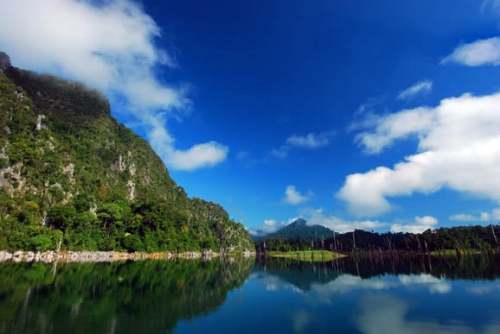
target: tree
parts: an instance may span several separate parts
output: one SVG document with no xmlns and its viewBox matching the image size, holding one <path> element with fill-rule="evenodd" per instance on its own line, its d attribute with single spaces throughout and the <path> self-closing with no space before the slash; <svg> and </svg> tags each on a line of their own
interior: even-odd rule
<svg viewBox="0 0 500 334">
<path fill-rule="evenodd" d="M 48 224 L 59 230 L 66 232 L 69 227 L 71 227 L 74 222 L 75 216 L 76 216 L 76 212 L 75 208 L 71 206 L 55 205 L 50 210 L 47 216 L 47 220 Z"/>
</svg>

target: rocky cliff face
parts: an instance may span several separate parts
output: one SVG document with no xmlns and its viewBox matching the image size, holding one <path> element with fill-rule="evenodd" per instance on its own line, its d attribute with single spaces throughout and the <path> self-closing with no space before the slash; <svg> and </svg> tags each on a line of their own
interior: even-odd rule
<svg viewBox="0 0 500 334">
<path fill-rule="evenodd" d="M 111 117 L 109 103 L 101 93 L 75 82 L 67 81 L 48 75 L 42 75 L 12 67 L 6 53 L 0 53 L 0 197 L 5 200 L 0 205 L 0 224 L 4 221 L 25 221 L 29 224 L 54 228 L 47 219 L 54 206 L 74 207 L 77 213 L 90 212 L 99 220 L 99 214 L 107 203 L 126 202 L 134 214 L 140 203 L 161 207 L 176 233 L 178 229 L 191 230 L 189 240 L 194 238 L 211 240 L 208 245 L 214 244 L 218 247 L 230 249 L 238 248 L 251 249 L 252 245 L 249 237 L 242 225 L 231 222 L 225 210 L 216 204 L 197 199 L 189 199 L 184 190 L 173 181 L 161 159 L 155 154 L 148 143 Z M 12 244 L 6 236 L 3 244 Z M 140 237 L 144 243 L 146 230 Z M 125 228 L 123 234 L 135 234 L 130 232 Z M 123 217 L 118 220 L 127 226 Z M 3 243 L 0 235 L 0 249 Z M 102 224 L 108 227 L 107 220 Z M 67 225 L 64 233 L 68 233 Z"/>
</svg>

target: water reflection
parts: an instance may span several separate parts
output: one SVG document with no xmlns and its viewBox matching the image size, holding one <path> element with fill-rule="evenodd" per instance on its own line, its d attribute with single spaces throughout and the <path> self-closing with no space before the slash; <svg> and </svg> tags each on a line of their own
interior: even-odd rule
<svg viewBox="0 0 500 334">
<path fill-rule="evenodd" d="M 148 261 L 134 263 L 45 265 L 4 263 L 0 265 L 0 333 L 239 333 L 370 333 L 500 333 L 500 257 L 474 256 L 458 260 L 454 258 L 404 257 L 343 259 L 326 263 L 307 263 L 280 259 L 257 261 L 250 259 L 230 262 L 217 260 L 209 262 L 189 261 L 172 262 Z"/>
<path fill-rule="evenodd" d="M 413 257 L 407 258 L 380 258 L 346 259 L 329 263 L 305 263 L 279 259 L 268 259 L 257 264 L 249 279 L 264 287 L 270 293 L 288 292 L 296 297 L 288 297 L 288 304 L 293 304 L 290 300 L 300 300 L 300 306 L 288 321 L 293 321 L 293 332 L 298 333 L 326 333 L 334 331 L 349 333 L 500 333 L 500 320 L 498 316 L 500 309 L 500 257 L 472 256 L 459 260 L 452 258 Z"/>
<path fill-rule="evenodd" d="M 412 334 L 423 334 L 427 333 L 431 334 L 452 333 L 456 334 L 481 333 L 489 334 L 500 333 L 500 323 L 494 318 L 490 324 L 480 324 L 477 329 L 469 325 L 463 319 L 457 318 L 447 319 L 445 323 L 441 323 L 435 319 L 415 319 L 410 318 L 412 311 L 411 306 L 411 302 L 391 295 L 378 295 L 370 294 L 361 298 L 360 303 L 360 307 L 361 315 L 356 319 L 356 324 L 360 331 L 367 334 L 389 333 Z"/>
<path fill-rule="evenodd" d="M 195 260 L 174 262 L 170 261 L 148 261 L 128 263 L 92 264 L 61 264 L 54 272 L 54 266 L 40 263 L 32 264 L 22 264 L 6 263 L 0 264 L 0 333 L 146 333 L 171 332 L 180 319 L 192 319 L 202 314 L 208 314 L 214 311 L 224 303 L 229 291 L 242 285 L 253 267 L 253 259 L 232 262 L 217 259 L 207 262 Z"/>
<path fill-rule="evenodd" d="M 367 257 L 355 259 L 345 258 L 330 262 L 322 263 L 314 263 L 300 262 L 288 259 L 259 259 L 251 277 L 256 280 L 262 280 L 268 290 L 278 290 L 288 284 L 299 290 L 304 292 L 321 289 L 325 286 L 330 286 L 330 290 L 341 293 L 356 289 L 374 289 L 378 290 L 403 285 L 411 289 L 426 288 L 432 293 L 449 293 L 453 286 L 445 280 L 494 280 L 500 278 L 500 256 L 473 256 L 465 257 L 460 260 L 452 257 L 448 258 L 440 257 L 380 257 L 375 259 Z M 489 289 L 497 288 L 488 285 Z M 476 293 L 481 289 L 475 289 Z"/>
</svg>

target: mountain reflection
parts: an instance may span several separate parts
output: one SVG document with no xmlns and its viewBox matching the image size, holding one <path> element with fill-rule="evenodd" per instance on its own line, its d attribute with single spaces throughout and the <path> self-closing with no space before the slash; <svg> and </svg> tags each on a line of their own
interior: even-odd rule
<svg viewBox="0 0 500 334">
<path fill-rule="evenodd" d="M 304 292 L 329 290 L 340 293 L 356 289 L 367 289 L 380 290 L 403 285 L 412 288 L 426 288 L 433 293 L 446 293 L 450 291 L 452 286 L 442 279 L 494 280 L 500 277 L 500 256 L 469 256 L 461 259 L 437 257 L 387 257 L 371 258 L 367 257 L 355 259 L 351 258 L 344 258 L 330 262 L 312 263 L 280 258 L 259 259 L 252 274 L 253 278 L 265 284 L 268 290 L 276 290 L 288 285 L 294 289 Z M 479 293 L 480 289 L 476 288 L 473 292 Z"/>
<path fill-rule="evenodd" d="M 238 261 L 215 259 L 206 263 L 197 260 L 183 261 L 147 261 L 127 263 L 97 263 L 48 265 L 39 263 L 31 264 L 0 263 L 0 333 L 170 333 L 180 319 L 188 320 L 217 310 L 225 301 L 229 291 L 242 285 L 250 273 L 255 259 L 245 259 Z"/>
</svg>

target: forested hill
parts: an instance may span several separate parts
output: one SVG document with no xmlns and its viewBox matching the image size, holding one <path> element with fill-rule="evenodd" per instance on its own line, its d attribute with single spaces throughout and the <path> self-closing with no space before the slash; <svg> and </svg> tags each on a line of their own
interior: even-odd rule
<svg viewBox="0 0 500 334">
<path fill-rule="evenodd" d="M 477 225 L 471 226 L 444 227 L 432 230 L 428 229 L 422 233 L 393 233 L 389 232 L 381 233 L 358 230 L 341 234 L 337 234 L 327 239 L 317 239 L 312 242 L 307 240 L 297 238 L 269 237 L 264 240 L 256 241 L 256 247 L 259 252 L 272 251 L 297 251 L 315 249 L 323 249 L 347 253 L 355 251 L 383 251 L 412 252 L 422 253 L 447 251 L 460 252 L 488 252 L 494 250 L 500 250 L 500 225 L 492 225 L 484 226 Z"/>
<path fill-rule="evenodd" d="M 152 252 L 168 250 L 179 251 L 210 249 L 214 251 L 243 250 L 255 250 L 248 233 L 241 224 L 231 221 L 227 213 L 220 205 L 195 198 L 189 198 L 184 190 L 172 180 L 165 166 L 147 142 L 111 117 L 109 103 L 102 94 L 81 84 L 23 70 L 11 66 L 8 56 L 0 51 L 0 249 L 17 250 L 48 250 L 60 246 L 61 250 L 118 250 Z"/>
<path fill-rule="evenodd" d="M 262 240 L 268 238 L 300 239 L 305 241 L 318 240 L 330 238 L 333 236 L 333 231 L 323 226 L 319 225 L 307 225 L 307 221 L 303 219 L 299 218 L 288 225 L 275 232 L 262 236 L 258 237 L 254 237 L 255 240 Z"/>
</svg>

